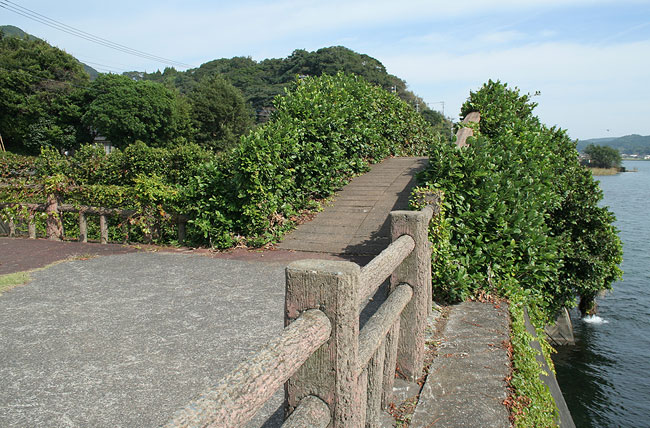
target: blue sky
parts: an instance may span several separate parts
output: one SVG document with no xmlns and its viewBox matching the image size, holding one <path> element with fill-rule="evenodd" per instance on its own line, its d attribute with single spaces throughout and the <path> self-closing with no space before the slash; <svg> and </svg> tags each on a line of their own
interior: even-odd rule
<svg viewBox="0 0 650 428">
<path fill-rule="evenodd" d="M 584 139 L 632 134 L 650 135 L 650 0 L 472 0 L 334 1 L 258 0 L 224 1 L 137 1 L 85 2 L 29 0 L 13 0 L 9 5 L 20 6 L 89 33 L 135 49 L 196 66 L 212 59 L 237 56 L 250 56 L 257 60 L 286 57 L 295 49 L 315 50 L 322 47 L 342 45 L 380 60 L 391 73 L 400 77 L 434 109 L 441 110 L 443 100 L 446 115 L 456 119 L 461 105 L 468 95 L 489 79 L 498 79 L 529 93 L 539 92 L 537 113 L 544 123 L 567 129 L 572 138 Z M 0 8 L 0 24 L 17 26 L 63 49 L 102 71 L 155 70 L 165 68 L 165 64 L 129 55 L 97 45 L 28 19 L 4 8 Z"/>
</svg>

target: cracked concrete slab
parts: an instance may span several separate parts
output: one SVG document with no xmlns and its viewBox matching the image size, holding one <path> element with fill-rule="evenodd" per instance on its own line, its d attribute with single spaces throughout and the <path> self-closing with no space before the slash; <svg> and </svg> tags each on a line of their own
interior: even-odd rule
<svg viewBox="0 0 650 428">
<path fill-rule="evenodd" d="M 465 427 L 510 427 L 509 412 L 503 402 L 507 397 L 507 385 L 505 380 L 510 372 L 510 361 L 503 343 L 509 339 L 509 314 L 505 303 L 498 305 L 476 302 L 465 302 L 452 307 L 437 348 L 437 355 L 432 363 L 411 423 L 411 428 L 436 427 L 458 428 Z"/>
</svg>

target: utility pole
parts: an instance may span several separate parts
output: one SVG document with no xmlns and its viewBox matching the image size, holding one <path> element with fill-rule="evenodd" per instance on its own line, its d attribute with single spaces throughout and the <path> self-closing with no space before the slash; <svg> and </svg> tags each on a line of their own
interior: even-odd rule
<svg viewBox="0 0 650 428">
<path fill-rule="evenodd" d="M 0 135 L 0 148 L 2 152 L 3 152 L 7 151 L 5 149 L 4 142 L 3 142 L 1 134 Z"/>
<path fill-rule="evenodd" d="M 445 103 L 444 101 L 440 101 L 438 102 L 434 102 L 430 104 L 441 104 L 442 108 L 442 114 L 444 118 L 445 116 L 444 109 Z"/>
<path fill-rule="evenodd" d="M 445 113 L 445 102 L 443 101 L 439 101 L 437 102 L 433 102 L 429 104 L 441 104 L 442 108 L 442 112 L 443 118 L 446 118 Z M 453 137 L 453 121 L 450 120 L 450 139 L 452 135 Z"/>
</svg>

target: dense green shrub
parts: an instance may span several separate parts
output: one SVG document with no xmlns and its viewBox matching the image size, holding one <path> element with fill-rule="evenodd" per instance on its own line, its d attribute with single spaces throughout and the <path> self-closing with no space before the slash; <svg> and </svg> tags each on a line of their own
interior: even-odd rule
<svg viewBox="0 0 650 428">
<path fill-rule="evenodd" d="M 283 97 L 275 98 L 275 111 L 270 122 L 258 128 L 242 139 L 241 143 L 218 163 L 208 164 L 192 182 L 186 195 L 191 205 L 195 237 L 214 246 L 227 247 L 244 237 L 248 243 L 258 245 L 274 240 L 288 228 L 296 214 L 310 206 L 312 200 L 329 196 L 353 175 L 367 170 L 369 164 L 393 155 L 413 155 L 424 154 L 433 137 L 429 124 L 409 106 L 392 94 L 370 84 L 358 76 L 339 74 L 333 76 L 309 77 L 296 82 L 294 88 Z"/>
<path fill-rule="evenodd" d="M 597 206 L 602 196 L 590 174 L 579 166 L 575 145 L 563 131 L 543 126 L 532 113 L 534 106 L 529 97 L 498 82 L 490 82 L 477 92 L 472 94 L 461 112 L 479 111 L 481 115 L 478 136 L 470 140 L 469 148 L 458 148 L 452 144 L 432 145 L 429 168 L 419 176 L 422 184 L 444 190 L 449 232 L 449 252 L 445 261 L 440 262 L 439 282 L 434 283 L 438 296 L 453 300 L 463 299 L 481 290 L 506 294 L 510 292 L 523 293 L 536 302 L 549 320 L 561 306 L 573 307 L 579 295 L 589 304 L 599 291 L 610 288 L 613 281 L 620 277 L 621 245 L 613 225 L 613 215 L 605 208 Z"/>
<path fill-rule="evenodd" d="M 129 240 L 152 242 L 170 242 L 175 239 L 171 222 L 173 218 L 172 213 L 184 213 L 185 209 L 179 196 L 182 188 L 204 163 L 215 158 L 213 153 L 194 144 L 189 144 L 170 149 L 152 148 L 141 142 L 137 142 L 121 150 L 106 154 L 103 148 L 89 145 L 81 146 L 72 157 L 62 156 L 57 149 L 45 146 L 38 157 L 29 158 L 12 155 L 3 155 L 0 164 L 6 166 L 9 185 L 0 187 L 0 201 L 12 203 L 34 202 L 44 203 L 49 193 L 55 193 L 61 201 L 69 204 L 133 210 L 134 214 L 127 219 L 109 217 L 111 238 L 118 240 L 127 239 L 121 227 L 129 221 Z M 13 205 L 0 210 L 4 219 L 18 222 L 31 214 L 28 210 L 18 205 Z M 78 229 L 73 215 L 64 214 L 62 218 L 66 235 L 76 236 Z M 37 230 L 44 232 L 43 220 L 38 215 L 36 219 Z M 88 226 L 91 236 L 98 231 L 91 218 Z"/>
<path fill-rule="evenodd" d="M 84 145 L 69 159 L 68 174 L 77 184 L 90 185 L 113 185 L 130 186 L 134 185 L 136 177 L 143 175 L 148 176 L 156 175 L 162 178 L 166 183 L 183 185 L 187 183 L 192 176 L 196 174 L 200 165 L 214 158 L 214 154 L 194 144 L 185 144 L 170 149 L 150 147 L 140 140 L 122 150 L 117 149 L 107 155 L 102 147 L 88 145 Z"/>
<path fill-rule="evenodd" d="M 34 162 L 36 157 L 20 155 L 9 152 L 0 152 L 0 180 L 4 180 L 16 178 L 24 178 L 33 175 L 35 168 Z"/>
</svg>

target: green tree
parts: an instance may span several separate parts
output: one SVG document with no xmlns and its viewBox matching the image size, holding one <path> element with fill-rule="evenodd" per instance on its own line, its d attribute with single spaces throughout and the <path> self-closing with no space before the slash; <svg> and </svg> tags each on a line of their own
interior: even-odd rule
<svg viewBox="0 0 650 428">
<path fill-rule="evenodd" d="M 619 167 L 622 161 L 621 154 L 615 149 L 611 147 L 591 144 L 584 149 L 584 153 L 590 157 L 590 161 L 589 166 L 600 168 L 610 168 Z"/>
<path fill-rule="evenodd" d="M 208 77 L 220 75 L 241 91 L 246 101 L 255 112 L 259 113 L 264 110 L 272 109 L 274 98 L 292 84 L 297 76 L 309 76 L 334 75 L 339 72 L 349 73 L 361 76 L 367 81 L 397 95 L 401 99 L 414 107 L 417 105 L 421 113 L 429 112 L 427 119 L 433 124 L 435 114 L 426 105 L 423 100 L 408 89 L 405 81 L 388 73 L 381 62 L 367 55 L 360 54 L 342 46 L 333 46 L 310 52 L 303 49 L 295 50 L 289 57 L 281 59 L 268 59 L 258 62 L 249 57 L 234 57 L 230 59 L 217 59 L 203 64 L 198 68 L 181 72 L 167 68 L 164 72 L 146 73 L 132 72 L 124 73 L 134 78 L 157 81 L 176 88 L 183 94 L 189 93 L 201 81 Z M 441 129 L 449 128 L 450 123 L 443 118 L 444 125 Z M 258 115 L 258 122 L 263 118 Z"/>
<path fill-rule="evenodd" d="M 241 239 L 252 245 L 261 245 L 276 239 L 291 226 L 293 220 L 302 210 L 314 207 L 314 200 L 329 196 L 355 174 L 367 170 L 368 165 L 392 155 L 398 156 L 423 154 L 435 137 L 430 126 L 414 109 L 392 94 L 356 76 L 339 73 L 334 76 L 309 77 L 297 80 L 286 96 L 275 98 L 275 111 L 270 121 L 243 137 L 240 144 L 222 156 L 219 162 L 206 165 L 202 173 L 196 176 L 188 188 L 187 198 L 190 202 L 193 227 L 188 232 L 201 242 L 220 247 L 229 247 Z"/>
<path fill-rule="evenodd" d="M 458 148 L 453 144 L 432 145 L 430 156 L 430 166 L 420 177 L 422 184 L 445 190 L 449 244 L 445 255 L 434 261 L 438 277 L 433 280 L 438 294 L 452 300 L 465 298 L 480 290 L 503 293 L 516 292 L 531 298 L 544 312 L 549 321 L 561 306 L 573 307 L 581 299 L 581 310 L 589 312 L 595 297 L 601 290 L 609 289 L 621 273 L 618 267 L 622 257 L 621 244 L 613 225 L 614 217 L 608 209 L 599 205 L 602 195 L 591 174 L 579 165 L 575 142 L 571 141 L 565 131 L 544 126 L 532 112 L 535 106 L 528 95 L 524 95 L 502 83 L 490 81 L 478 91 L 472 93 L 460 112 L 464 116 L 473 110 L 481 113 L 481 119 L 477 135 L 466 148 Z"/>
<path fill-rule="evenodd" d="M 104 136 L 116 147 L 125 147 L 140 140 L 153 147 L 166 147 L 185 142 L 191 131 L 188 105 L 180 97 L 177 91 L 170 89 L 159 83 L 147 81 L 135 81 L 125 76 L 108 74 L 102 75 L 93 81 L 85 95 L 85 111 L 81 121 L 95 132 Z"/>
<path fill-rule="evenodd" d="M 23 39 L 15 37 L 0 36 L 0 132 L 8 150 L 34 154 L 39 153 L 42 146 L 50 146 L 60 150 L 75 147 L 82 136 L 80 117 L 80 111 L 74 100 L 76 93 L 88 84 L 90 78 L 79 62 L 73 57 L 39 39 Z"/>
<path fill-rule="evenodd" d="M 240 137 L 252 127 L 253 122 L 252 115 L 244 100 L 240 91 L 220 76 L 213 76 L 204 78 L 187 96 L 191 107 L 191 116 L 195 130 L 194 139 L 200 145 L 216 151 L 221 151 L 236 144 Z"/>
</svg>

